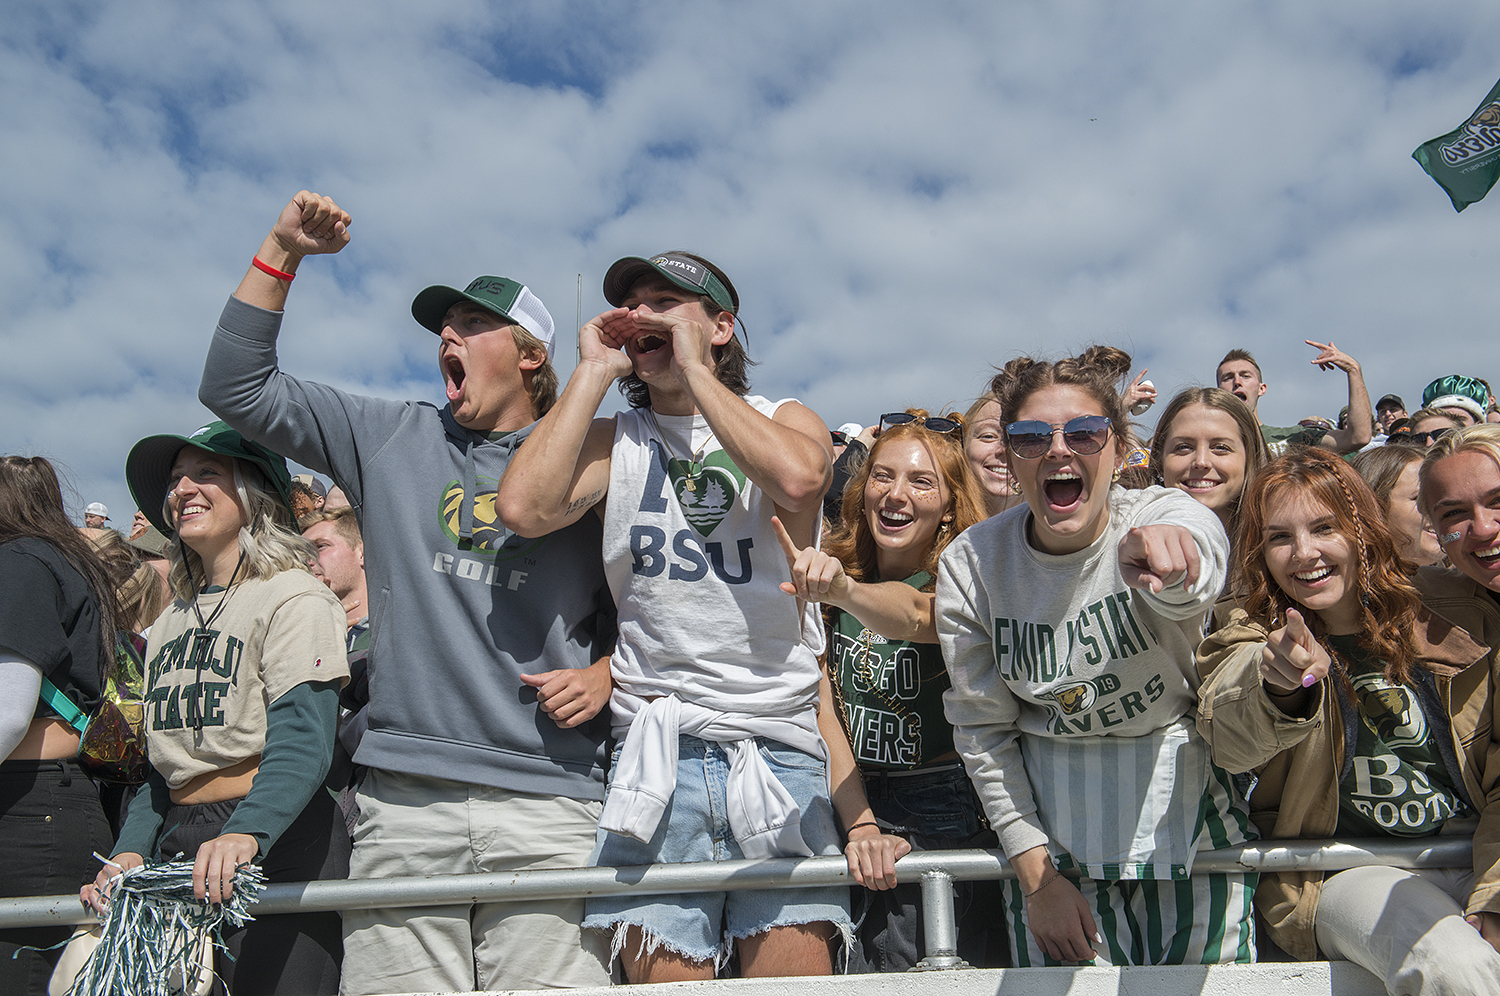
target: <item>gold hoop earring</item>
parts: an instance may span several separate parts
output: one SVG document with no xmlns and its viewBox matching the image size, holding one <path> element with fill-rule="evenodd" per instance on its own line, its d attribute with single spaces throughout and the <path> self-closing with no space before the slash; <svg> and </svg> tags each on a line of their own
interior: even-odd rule
<svg viewBox="0 0 1500 996">
<path fill-rule="evenodd" d="M 1022 495 L 1022 488 L 1017 479 L 1013 479 L 1010 483 L 1010 490 L 1015 495 Z"/>
</svg>

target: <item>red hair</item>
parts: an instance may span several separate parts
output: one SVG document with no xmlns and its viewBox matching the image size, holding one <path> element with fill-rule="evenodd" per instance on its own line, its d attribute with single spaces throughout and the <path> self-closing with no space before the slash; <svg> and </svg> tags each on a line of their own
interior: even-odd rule
<svg viewBox="0 0 1500 996">
<path fill-rule="evenodd" d="M 1250 483 L 1241 504 L 1239 530 L 1233 553 L 1235 598 L 1252 618 L 1270 629 L 1283 625 L 1289 608 L 1301 607 L 1271 579 L 1265 561 L 1267 510 L 1296 492 L 1327 508 L 1357 557 L 1352 586 L 1360 597 L 1358 646 L 1383 662 L 1387 680 L 1405 685 L 1411 667 L 1419 662 L 1412 633 L 1416 631 L 1420 597 L 1408 578 L 1375 495 L 1349 464 L 1330 451 L 1317 447 L 1299 447 L 1267 465 Z M 1302 612 L 1314 636 L 1326 646 L 1327 628 L 1315 612 Z"/>
<path fill-rule="evenodd" d="M 869 453 L 849 480 L 843 493 L 841 523 L 824 538 L 821 549 L 840 560 L 848 576 L 862 583 L 899 579 L 880 579 L 876 564 L 876 544 L 865 515 L 864 494 L 876 453 L 885 445 L 903 439 L 916 439 L 927 447 L 947 488 L 953 518 L 948 527 L 939 530 L 921 568 L 936 577 L 938 559 L 948 544 L 963 530 L 986 518 L 985 507 L 963 445 L 962 430 L 963 416 L 955 412 L 945 416 L 960 424 L 960 432 L 942 433 L 928 429 L 919 421 L 929 414 L 923 409 L 909 408 L 907 412 L 918 417 L 917 421 L 888 426 L 877 437 Z"/>
</svg>

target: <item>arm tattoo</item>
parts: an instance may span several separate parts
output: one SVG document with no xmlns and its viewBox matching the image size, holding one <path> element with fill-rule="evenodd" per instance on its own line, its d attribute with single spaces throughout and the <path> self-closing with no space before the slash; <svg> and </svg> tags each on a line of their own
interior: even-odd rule
<svg viewBox="0 0 1500 996">
<path fill-rule="evenodd" d="M 589 495 L 575 500 L 568 505 L 565 514 L 570 515 L 577 511 L 586 509 L 595 504 L 600 500 L 604 493 L 603 489 L 599 489 Z"/>
</svg>

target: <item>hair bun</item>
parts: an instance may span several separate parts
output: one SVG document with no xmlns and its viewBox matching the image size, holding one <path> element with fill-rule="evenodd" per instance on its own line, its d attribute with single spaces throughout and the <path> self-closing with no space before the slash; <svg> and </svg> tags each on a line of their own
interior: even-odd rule
<svg viewBox="0 0 1500 996">
<path fill-rule="evenodd" d="M 1130 355 L 1119 348 L 1107 345 L 1092 345 L 1074 359 L 1080 365 L 1097 369 L 1108 374 L 1114 378 L 1122 379 L 1128 376 L 1132 367 L 1132 359 Z"/>
</svg>

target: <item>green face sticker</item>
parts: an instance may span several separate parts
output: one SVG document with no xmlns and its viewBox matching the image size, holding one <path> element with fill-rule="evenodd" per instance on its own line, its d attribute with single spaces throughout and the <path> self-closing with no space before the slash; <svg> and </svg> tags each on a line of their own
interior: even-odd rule
<svg viewBox="0 0 1500 996">
<path fill-rule="evenodd" d="M 724 451 L 716 451 L 708 456 L 695 474 L 689 462 L 673 458 L 668 461 L 668 472 L 674 494 L 688 521 L 703 538 L 711 535 L 736 500 L 745 483 L 746 478 Z"/>
</svg>

